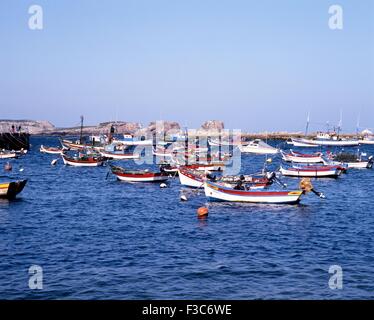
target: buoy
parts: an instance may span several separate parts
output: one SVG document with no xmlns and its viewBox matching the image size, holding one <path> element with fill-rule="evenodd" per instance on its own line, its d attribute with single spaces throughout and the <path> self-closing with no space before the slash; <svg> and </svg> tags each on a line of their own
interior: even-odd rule
<svg viewBox="0 0 374 320">
<path fill-rule="evenodd" d="M 51 165 L 56 165 L 56 164 L 58 160 L 59 159 L 54 159 L 53 161 L 52 159 Z"/>
<path fill-rule="evenodd" d="M 22 167 L 18 170 L 21 172 L 25 171 L 24 170 L 24 168 Z"/>
<path fill-rule="evenodd" d="M 186 194 L 185 196 L 184 194 L 180 196 L 180 199 L 183 201 L 187 201 L 188 200 L 186 196 Z"/>
<path fill-rule="evenodd" d="M 199 218 L 205 217 L 207 216 L 209 211 L 207 207 L 201 207 L 197 209 L 197 214 Z"/>
<path fill-rule="evenodd" d="M 4 170 L 9 171 L 13 170 L 12 169 L 12 166 L 8 161 L 4 166 Z"/>
<path fill-rule="evenodd" d="M 165 188 L 168 186 L 164 183 L 161 183 L 160 186 L 160 188 Z"/>
</svg>

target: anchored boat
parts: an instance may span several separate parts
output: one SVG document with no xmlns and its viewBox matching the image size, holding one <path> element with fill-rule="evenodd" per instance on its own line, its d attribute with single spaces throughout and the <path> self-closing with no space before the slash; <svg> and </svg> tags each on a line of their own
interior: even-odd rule
<svg viewBox="0 0 374 320">
<path fill-rule="evenodd" d="M 78 167 L 95 167 L 103 165 L 103 164 L 105 160 L 102 156 L 93 154 L 94 155 L 81 155 L 81 154 L 73 156 L 69 156 L 66 154 L 62 154 L 62 158 L 65 165 L 68 165 Z"/>
<path fill-rule="evenodd" d="M 346 170 L 343 166 L 337 165 L 301 165 L 295 166 L 290 167 L 285 167 L 281 166 L 280 169 L 281 174 L 285 176 L 300 177 L 328 177 L 337 178 L 342 172 Z"/>
<path fill-rule="evenodd" d="M 17 158 L 17 153 L 12 151 L 4 150 L 0 150 L 0 159 L 6 159 L 13 158 Z"/>
<path fill-rule="evenodd" d="M 166 181 L 169 177 L 167 173 L 165 172 L 151 172 L 147 170 L 130 170 L 117 166 L 111 165 L 110 168 L 111 168 L 111 172 L 116 176 L 118 180 L 130 182 L 153 182 Z"/>
<path fill-rule="evenodd" d="M 309 154 L 305 154 L 297 152 L 296 152 L 291 149 L 290 153 L 286 153 L 283 151 L 281 151 L 282 157 L 283 160 L 288 162 L 303 163 L 322 163 L 325 161 L 322 157 L 322 153 L 318 152 L 318 153 Z"/>
<path fill-rule="evenodd" d="M 259 139 L 256 139 L 244 145 L 242 144 L 238 146 L 240 151 L 243 153 L 267 154 L 276 154 L 280 151 L 279 150 L 271 146 L 263 141 Z"/>
<path fill-rule="evenodd" d="M 204 183 L 204 189 L 206 197 L 210 199 L 223 201 L 238 202 L 262 203 L 277 204 L 294 204 L 299 202 L 303 192 L 299 190 L 291 191 L 257 191 L 237 190 L 231 187 L 225 186 L 219 183 L 213 183 L 208 181 Z"/>
<path fill-rule="evenodd" d="M 56 154 L 61 154 L 65 151 L 64 150 L 63 148 L 51 147 L 46 147 L 42 145 L 40 147 L 40 151 L 41 153 Z"/>
<path fill-rule="evenodd" d="M 0 183 L 0 198 L 4 198 L 11 199 L 15 198 L 17 194 L 19 194 L 24 188 L 27 182 L 27 180 L 18 180 L 20 181 L 16 181 L 10 182 Z"/>
</svg>

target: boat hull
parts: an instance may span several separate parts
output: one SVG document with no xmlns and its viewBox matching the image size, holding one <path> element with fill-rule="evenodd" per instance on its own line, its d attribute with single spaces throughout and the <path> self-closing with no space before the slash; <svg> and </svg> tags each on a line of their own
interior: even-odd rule
<svg viewBox="0 0 374 320">
<path fill-rule="evenodd" d="M 238 147 L 241 152 L 241 153 L 245 153 L 262 154 L 277 154 L 278 152 L 278 150 L 274 148 L 266 148 L 250 146 L 249 145 L 247 146 L 239 145 Z"/>
<path fill-rule="evenodd" d="M 16 197 L 24 188 L 27 182 L 27 180 L 19 180 L 21 181 L 8 182 L 4 183 L 0 183 L 0 198 L 12 199 Z"/>
<path fill-rule="evenodd" d="M 204 185 L 204 191 L 207 198 L 211 200 L 234 202 L 262 203 L 273 204 L 294 204 L 299 202 L 303 191 L 248 191 L 236 190 L 222 187 L 217 184 L 206 182 Z"/>
<path fill-rule="evenodd" d="M 0 153 L 0 159 L 4 159 L 17 158 L 17 154 L 14 152 L 10 152 L 12 153 Z"/>
<path fill-rule="evenodd" d="M 186 186 L 193 188 L 202 188 L 204 184 L 204 182 L 201 178 L 191 174 L 183 170 L 178 170 L 178 174 L 181 185 Z"/>
<path fill-rule="evenodd" d="M 54 154 L 62 154 L 63 152 L 63 150 L 53 150 L 49 148 L 46 148 L 42 145 L 41 144 L 40 151 L 41 153 Z"/>
<path fill-rule="evenodd" d="M 65 165 L 67 165 L 77 167 L 93 167 L 102 166 L 104 162 L 104 160 L 92 161 L 87 161 L 77 160 L 63 156 L 62 157 L 63 161 Z"/>
<path fill-rule="evenodd" d="M 128 154 L 122 153 L 115 153 L 107 152 L 103 151 L 105 152 L 100 152 L 100 154 L 106 158 L 111 159 L 119 160 L 134 159 L 139 159 L 140 157 L 140 155 L 138 154 L 126 153 Z"/>
<path fill-rule="evenodd" d="M 154 173 L 144 174 L 139 175 L 135 174 L 119 173 L 113 173 L 116 175 L 117 179 L 121 181 L 132 182 L 155 182 L 166 181 L 169 177 L 166 175 Z"/>
<path fill-rule="evenodd" d="M 316 177 L 314 178 L 323 177 L 328 177 L 337 178 L 342 172 L 342 170 L 338 168 L 324 169 L 315 169 L 293 168 L 285 168 L 281 167 L 280 170 L 281 174 L 285 176 L 300 177 Z"/>
</svg>

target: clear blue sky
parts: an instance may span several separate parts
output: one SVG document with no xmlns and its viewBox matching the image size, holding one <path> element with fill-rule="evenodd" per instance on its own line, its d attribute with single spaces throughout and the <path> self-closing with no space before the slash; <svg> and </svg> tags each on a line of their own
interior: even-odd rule
<svg viewBox="0 0 374 320">
<path fill-rule="evenodd" d="M 58 126 L 70 126 L 78 123 L 80 114 L 85 115 L 87 125 L 109 120 L 139 121 L 145 124 L 156 119 L 174 120 L 190 127 L 197 127 L 206 119 L 222 119 L 227 127 L 251 131 L 304 130 L 308 110 L 312 122 L 338 122 L 341 108 L 343 112 L 343 130 L 355 130 L 357 117 L 360 112 L 363 127 L 374 127 L 374 0 L 286 0 L 282 1 L 218 0 L 115 0 L 100 1 L 80 0 L 2 0 L 0 4 L 0 118 L 35 119 L 46 119 Z M 44 8 L 44 30 L 31 32 L 28 27 L 28 6 L 38 4 Z M 344 30 L 333 31 L 328 28 L 328 7 L 333 4 L 341 4 L 344 10 Z"/>
</svg>

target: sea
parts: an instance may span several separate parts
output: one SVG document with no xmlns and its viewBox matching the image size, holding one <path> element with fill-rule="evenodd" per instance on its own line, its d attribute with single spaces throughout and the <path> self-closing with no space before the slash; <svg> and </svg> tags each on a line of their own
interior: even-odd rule
<svg viewBox="0 0 374 320">
<path fill-rule="evenodd" d="M 327 196 L 322 199 L 313 194 L 306 194 L 298 205 L 271 205 L 207 202 L 202 191 L 186 191 L 188 201 L 180 201 L 181 188 L 178 178 L 171 179 L 167 188 L 160 188 L 160 183 L 129 183 L 117 181 L 107 166 L 90 168 L 64 166 L 61 157 L 53 167 L 50 162 L 59 156 L 39 153 L 40 145 L 59 146 L 57 137 L 31 137 L 31 151 L 26 156 L 10 161 L 14 169 L 10 172 L 3 171 L 5 160 L 0 160 L 1 180 L 28 179 L 26 187 L 14 201 L 0 200 L 0 299 L 241 299 L 374 299 L 374 171 L 369 169 L 352 169 L 336 179 L 312 179 L 313 187 Z M 241 172 L 247 174 L 260 171 L 264 167 L 265 156 L 242 154 Z M 298 187 L 299 179 L 282 177 L 282 181 L 291 190 Z M 201 205 L 209 207 L 209 215 L 204 219 L 198 219 L 196 212 Z M 374 146 L 361 146 L 359 151 L 374 155 Z M 279 156 L 274 156 L 270 165 L 275 171 L 280 165 Z M 138 168 L 132 160 L 121 161 L 123 167 Z M 287 148 L 287 144 L 277 141 L 269 141 L 271 145 Z M 354 152 L 358 150 L 345 148 Z"/>
</svg>

